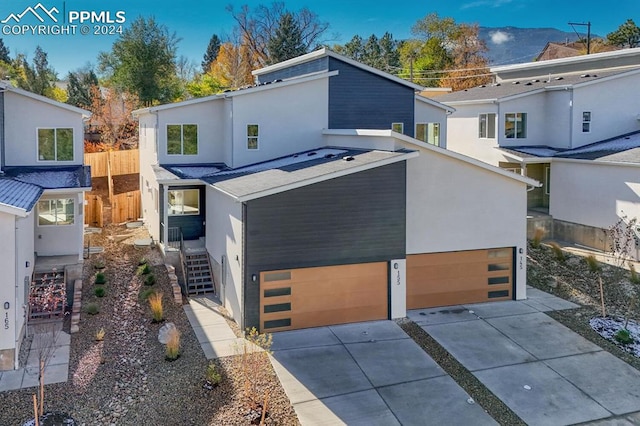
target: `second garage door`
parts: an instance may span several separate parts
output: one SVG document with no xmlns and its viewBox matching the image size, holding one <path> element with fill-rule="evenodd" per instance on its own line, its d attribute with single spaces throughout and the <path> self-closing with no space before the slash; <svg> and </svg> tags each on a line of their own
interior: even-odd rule
<svg viewBox="0 0 640 426">
<path fill-rule="evenodd" d="M 513 248 L 500 248 L 494 249 L 407 255 L 407 309 L 414 309 L 470 303 L 511 299 L 513 290 Z"/>
<path fill-rule="evenodd" d="M 268 332 L 382 319 L 388 319 L 388 262 L 318 267 L 260 272 L 260 327 L 262 332 Z"/>
</svg>

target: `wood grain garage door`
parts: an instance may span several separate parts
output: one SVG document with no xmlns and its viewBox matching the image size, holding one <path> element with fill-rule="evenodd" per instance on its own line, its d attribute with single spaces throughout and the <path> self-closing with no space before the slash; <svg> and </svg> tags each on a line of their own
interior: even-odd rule
<svg viewBox="0 0 640 426">
<path fill-rule="evenodd" d="M 388 271 L 387 262 L 309 268 L 260 272 L 261 293 L 260 298 L 260 327 L 262 332 L 268 332 L 380 319 L 388 319 Z"/>
<path fill-rule="evenodd" d="M 513 283 L 513 248 L 493 249 L 413 255 L 407 255 L 407 309 L 414 309 L 489 301 L 506 300 L 512 299 Z"/>
</svg>

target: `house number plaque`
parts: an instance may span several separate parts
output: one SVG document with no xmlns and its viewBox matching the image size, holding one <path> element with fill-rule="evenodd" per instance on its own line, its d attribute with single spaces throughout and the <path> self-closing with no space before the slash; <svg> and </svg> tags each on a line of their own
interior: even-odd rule
<svg viewBox="0 0 640 426">
<path fill-rule="evenodd" d="M 4 329 L 7 330 L 9 329 L 9 315 L 7 311 L 5 314 L 4 325 Z"/>
</svg>

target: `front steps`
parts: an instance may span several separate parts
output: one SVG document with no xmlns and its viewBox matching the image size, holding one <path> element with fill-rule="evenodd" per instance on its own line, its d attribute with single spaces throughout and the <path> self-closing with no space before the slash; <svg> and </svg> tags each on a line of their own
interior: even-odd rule
<svg viewBox="0 0 640 426">
<path fill-rule="evenodd" d="M 213 293 L 215 292 L 212 273 L 208 255 L 206 251 L 200 251 L 202 252 L 185 253 L 185 263 L 186 269 L 185 273 L 187 282 L 186 283 L 187 292 L 189 296 L 198 294 Z"/>
</svg>

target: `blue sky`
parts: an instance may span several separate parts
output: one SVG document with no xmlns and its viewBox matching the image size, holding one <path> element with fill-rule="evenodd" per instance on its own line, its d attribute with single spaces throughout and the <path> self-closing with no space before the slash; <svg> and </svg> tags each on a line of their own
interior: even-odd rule
<svg viewBox="0 0 640 426">
<path fill-rule="evenodd" d="M 290 0 L 285 2 L 288 9 L 297 10 L 305 6 L 318 14 L 320 19 L 331 24 L 326 36 L 329 44 L 346 42 L 357 34 L 366 37 L 373 33 L 379 36 L 388 30 L 398 39 L 409 37 L 411 26 L 419 19 L 432 12 L 436 12 L 442 17 L 452 17 L 459 23 L 476 23 L 485 27 L 512 26 L 526 28 L 549 27 L 571 32 L 568 22 L 592 22 L 592 33 L 604 36 L 631 17 L 640 26 L 640 0 L 618 0 L 609 3 L 598 0 L 583 0 L 579 2 L 567 0 L 451 0 L 445 1 L 421 0 L 398 3 L 390 0 L 340 0 L 306 1 Z M 270 4 L 271 1 L 247 1 L 239 2 L 212 0 L 206 1 L 184 0 L 180 1 L 148 0 L 1 0 L 0 5 L 0 21 L 6 20 L 11 14 L 19 15 L 29 7 L 36 7 L 40 2 L 44 8 L 37 9 L 46 26 L 61 24 L 63 17 L 68 20 L 71 12 L 108 12 L 111 21 L 124 16 L 124 28 L 138 16 L 153 16 L 181 38 L 179 53 L 199 64 L 212 34 L 224 35 L 231 33 L 234 23 L 225 6 L 232 2 L 237 8 L 246 3 L 252 7 L 259 4 Z M 110 29 L 86 22 L 90 34 L 80 35 L 81 24 L 76 21 L 76 34 L 65 35 L 55 34 L 31 35 L 31 29 L 25 31 L 19 26 L 41 24 L 33 14 L 29 13 L 17 20 L 12 18 L 0 26 L 3 32 L 0 36 L 13 55 L 20 52 L 31 58 L 38 44 L 48 53 L 50 63 L 62 78 L 68 72 L 89 63 L 95 64 L 99 51 L 109 51 L 118 35 L 94 35 L 93 30 Z M 43 13 L 43 9 L 50 11 L 52 16 L 58 19 L 57 24 Z M 116 15 L 119 10 L 125 14 Z"/>
</svg>

